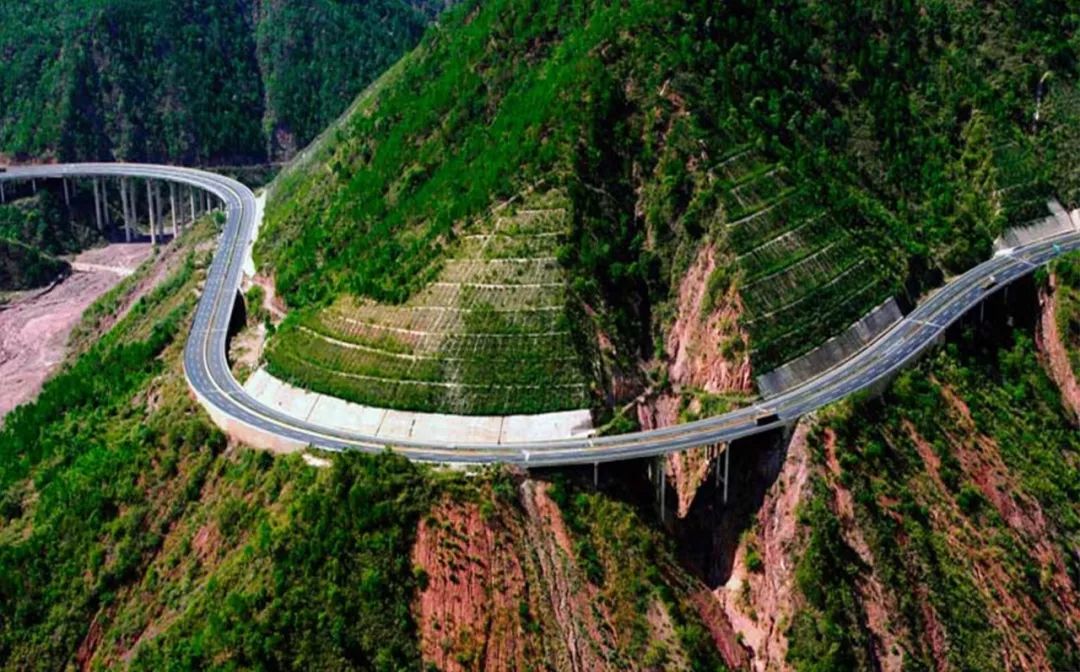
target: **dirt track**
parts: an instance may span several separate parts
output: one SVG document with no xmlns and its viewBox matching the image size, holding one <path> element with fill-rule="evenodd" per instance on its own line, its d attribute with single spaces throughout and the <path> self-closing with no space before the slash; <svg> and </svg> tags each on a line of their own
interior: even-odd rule
<svg viewBox="0 0 1080 672">
<path fill-rule="evenodd" d="M 0 419 L 15 407 L 32 399 L 40 389 L 44 381 L 64 358 L 68 336 L 87 307 L 122 279 L 121 274 L 102 270 L 77 271 L 50 291 L 28 292 L 0 310 Z M 151 253 L 149 244 L 113 244 L 106 247 L 85 252 L 72 261 L 79 263 L 102 264 L 134 270 Z"/>
</svg>

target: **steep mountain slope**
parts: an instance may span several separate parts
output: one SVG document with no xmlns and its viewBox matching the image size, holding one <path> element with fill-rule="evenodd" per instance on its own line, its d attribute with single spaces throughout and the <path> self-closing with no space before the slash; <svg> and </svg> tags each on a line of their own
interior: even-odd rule
<svg viewBox="0 0 1080 672">
<path fill-rule="evenodd" d="M 287 156 L 311 139 L 346 107 L 357 92 L 415 44 L 444 2 L 385 0 L 370 2 L 320 0 L 301 4 L 266 0 L 170 0 L 164 3 L 135 0 L 78 0 L 63 3 L 37 0 L 5 3 L 0 9 L 0 48 L 5 63 L 0 75 L 0 155 L 67 160 L 120 159 L 199 163 L 265 161 Z"/>
<path fill-rule="evenodd" d="M 1080 449 L 1076 421 L 1045 369 L 1047 350 L 1033 344 L 1030 320 L 1015 318 L 1026 325 L 1017 331 L 955 333 L 954 341 L 896 379 L 882 396 L 846 402 L 804 421 L 778 452 L 745 445 L 736 448 L 735 505 L 720 516 L 703 501 L 697 514 L 714 533 L 710 561 L 698 566 L 716 585 L 715 595 L 757 669 L 824 670 L 1054 670 L 1075 668 L 1080 651 L 1080 581 L 1076 552 L 1080 499 L 1076 488 Z M 683 531 L 690 559 L 699 564 L 702 532 Z M 762 476 L 767 487 L 757 491 Z"/>
<path fill-rule="evenodd" d="M 477 659 L 484 633 L 467 634 L 473 622 L 431 617 L 454 608 L 459 583 L 482 581 L 485 562 L 521 562 L 535 574 L 512 574 L 513 588 L 533 597 L 476 605 L 513 625 L 503 644 L 522 643 L 524 664 L 565 663 L 570 655 L 609 661 L 609 669 L 624 669 L 642 655 L 651 670 L 665 662 L 714 664 L 717 658 L 701 620 L 685 601 L 698 584 L 676 565 L 670 545 L 628 506 L 583 492 L 570 501 L 566 490 L 503 473 L 472 476 L 434 473 L 392 456 L 323 456 L 314 468 L 298 455 L 274 456 L 227 443 L 187 392 L 181 361 L 183 342 L 217 231 L 209 220 L 182 235 L 159 285 L 132 305 L 128 296 L 152 271 L 131 277 L 90 310 L 70 361 L 33 403 L 11 412 L 0 431 L 0 667 L 19 669 L 142 669 L 228 667 L 235 668 L 421 670 L 428 660 L 445 668 Z M 462 511 L 474 531 L 483 530 L 517 549 L 514 561 L 502 552 L 461 556 Z M 547 521 L 562 521 L 553 496 L 572 512 L 565 544 L 548 539 Z M 601 613 L 577 597 L 570 611 L 552 603 L 572 589 L 604 596 Z M 463 633 L 445 647 L 431 628 Z M 560 616 L 553 628 L 542 624 L 553 609 Z M 648 620 L 636 615 L 639 604 L 651 605 Z M 653 562 L 666 568 L 659 574 L 647 570 Z M 594 548 L 586 559 L 574 549 Z"/>
<path fill-rule="evenodd" d="M 572 3 L 495 0 L 461 6 L 411 54 L 359 99 L 350 116 L 275 184 L 258 256 L 291 308 L 317 312 L 335 301 L 405 303 L 438 277 L 468 227 L 495 206 L 542 186 L 565 192 L 570 226 L 558 254 L 571 301 L 587 318 L 577 364 L 600 392 L 591 398 L 601 408 L 671 382 L 657 370 L 679 355 L 669 349 L 672 324 L 698 318 L 679 311 L 678 288 L 707 245 L 714 259 L 700 310 L 715 315 L 726 362 L 736 367 L 748 349 L 753 370 L 764 371 L 819 344 L 892 295 L 908 300 L 989 254 L 991 240 L 1007 225 L 1034 217 L 1054 193 L 1071 198 L 1075 177 L 1063 158 L 1074 145 L 1059 121 L 1071 115 L 1076 84 L 1076 14 L 1066 2 L 1032 4 L 936 2 L 922 8 L 866 2 L 786 3 L 782 12 L 755 2 Z M 708 385 L 707 393 L 746 393 L 743 385 Z M 515 345 L 509 342 L 497 357 L 513 360 Z M 1046 103 L 1039 124 L 1031 124 L 1036 105 Z M 299 374 L 309 384 L 317 384 L 318 374 Z M 389 393 L 384 404 L 405 404 Z"/>
</svg>

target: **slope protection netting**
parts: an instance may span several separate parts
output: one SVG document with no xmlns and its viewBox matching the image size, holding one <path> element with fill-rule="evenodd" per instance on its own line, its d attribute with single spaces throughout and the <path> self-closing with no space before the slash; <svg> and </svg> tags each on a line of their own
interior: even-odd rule
<svg viewBox="0 0 1080 672">
<path fill-rule="evenodd" d="M 750 332 L 755 366 L 767 370 L 815 346 L 839 332 L 889 295 L 890 285 L 876 266 L 864 263 L 862 251 L 850 233 L 827 208 L 814 203 L 784 166 L 768 164 L 756 150 L 736 151 L 714 170 L 724 189 L 722 200 L 726 218 L 725 236 L 736 257 L 740 275 L 739 285 L 744 311 L 742 321 Z"/>
<path fill-rule="evenodd" d="M 567 313 L 566 279 L 555 254 L 567 231 L 566 211 L 550 194 L 532 198 L 526 205 L 502 211 L 461 228 L 450 259 L 446 259 L 436 279 L 402 305 L 387 305 L 348 297 L 340 298 L 332 306 L 286 323 L 270 345 L 267 355 L 269 371 L 304 387 L 367 405 L 411 410 L 468 414 L 510 414 L 547 412 L 588 407 L 588 385 L 573 339 L 573 322 Z"/>
</svg>

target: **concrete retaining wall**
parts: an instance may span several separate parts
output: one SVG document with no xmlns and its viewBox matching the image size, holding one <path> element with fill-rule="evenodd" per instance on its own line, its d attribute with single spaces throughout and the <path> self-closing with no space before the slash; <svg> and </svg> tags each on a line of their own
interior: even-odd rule
<svg viewBox="0 0 1080 672">
<path fill-rule="evenodd" d="M 995 252 L 1035 242 L 1050 237 L 1077 230 L 1077 223 L 1055 198 L 1047 202 L 1051 216 L 1035 221 L 1023 226 L 1014 227 L 1004 232 L 994 243 Z"/>
<path fill-rule="evenodd" d="M 875 339 L 888 328 L 901 319 L 902 313 L 894 298 L 890 298 L 847 329 L 814 350 L 786 363 L 774 370 L 756 378 L 756 383 L 759 391 L 764 398 L 773 397 L 799 384 L 824 372 L 849 358 Z"/>
</svg>

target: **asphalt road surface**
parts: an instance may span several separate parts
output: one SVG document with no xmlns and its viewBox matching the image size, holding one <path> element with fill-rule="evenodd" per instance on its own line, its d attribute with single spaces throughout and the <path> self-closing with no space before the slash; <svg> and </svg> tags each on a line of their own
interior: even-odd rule
<svg viewBox="0 0 1080 672">
<path fill-rule="evenodd" d="M 359 450 L 378 453 L 389 448 L 416 460 L 449 463 L 516 463 L 525 466 L 549 466 L 605 462 L 654 456 L 734 440 L 791 424 L 802 415 L 842 399 L 893 374 L 933 344 L 947 327 L 986 297 L 1057 256 L 1080 247 L 1080 232 L 1070 232 L 1003 252 L 947 283 L 862 351 L 828 371 L 766 401 L 714 417 L 666 428 L 608 437 L 509 444 L 445 442 L 434 436 L 410 440 L 389 440 L 328 427 L 293 418 L 252 398 L 232 376 L 226 355 L 227 329 L 241 279 L 244 251 L 255 223 L 255 198 L 250 190 L 233 179 L 194 169 L 142 164 L 72 164 L 62 165 L 14 167 L 0 174 L 0 181 L 69 177 L 131 177 L 159 179 L 198 187 L 215 195 L 224 205 L 228 216 L 194 319 L 184 355 L 185 374 L 193 391 L 214 416 L 245 424 L 263 434 L 332 451 Z"/>
</svg>

